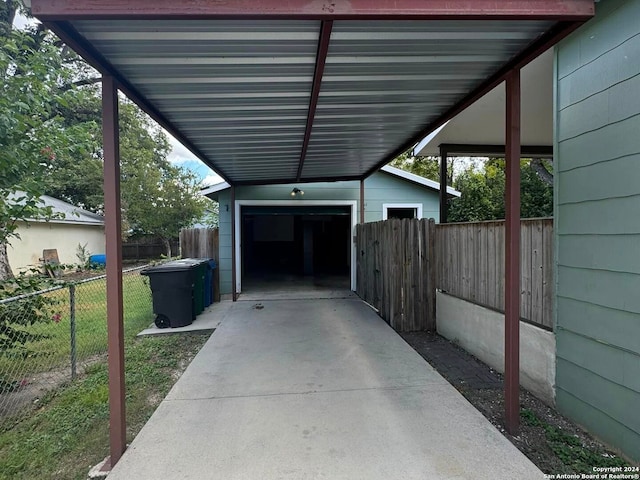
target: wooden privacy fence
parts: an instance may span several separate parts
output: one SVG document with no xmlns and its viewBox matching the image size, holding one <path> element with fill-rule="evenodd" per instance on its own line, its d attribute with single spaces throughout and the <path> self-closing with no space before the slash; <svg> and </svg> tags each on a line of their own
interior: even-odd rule
<svg viewBox="0 0 640 480">
<path fill-rule="evenodd" d="M 182 258 L 209 258 L 215 260 L 219 267 L 214 270 L 214 294 L 213 298 L 215 302 L 220 302 L 219 263 L 219 236 L 218 229 L 202 228 L 204 229 L 183 229 L 180 233 L 180 250 Z"/>
<path fill-rule="evenodd" d="M 364 300 L 379 310 L 379 315 L 397 331 L 435 330 L 435 250 L 434 246 L 435 234 L 435 224 L 433 219 L 406 219 L 402 220 L 393 219 L 385 221 L 357 225 L 357 293 Z"/>
<path fill-rule="evenodd" d="M 165 244 L 160 240 L 156 238 L 140 238 L 123 243 L 122 248 L 122 255 L 123 259 L 128 260 L 155 259 L 159 258 L 167 253 Z M 172 252 L 178 252 L 178 244 L 177 240 L 170 240 Z"/>
<path fill-rule="evenodd" d="M 474 303 L 498 310 L 504 311 L 505 268 L 505 221 L 441 224 L 436 226 L 436 287 L 452 295 Z M 522 319 L 547 328 L 552 328 L 553 290 L 553 218 L 527 219 L 521 221 L 521 299 L 520 306 Z"/>
</svg>

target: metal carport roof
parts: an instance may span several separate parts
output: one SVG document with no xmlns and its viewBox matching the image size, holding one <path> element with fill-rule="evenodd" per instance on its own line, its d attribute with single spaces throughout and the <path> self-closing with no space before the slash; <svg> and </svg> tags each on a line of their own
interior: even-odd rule
<svg viewBox="0 0 640 480">
<path fill-rule="evenodd" d="M 235 203 L 235 185 L 364 179 L 506 79 L 507 83 L 506 127 L 505 372 L 505 423 L 508 431 L 516 435 L 519 418 L 519 248 L 520 68 L 593 16 L 593 0 L 246 0 L 230 1 L 208 0 L 31 0 L 32 12 L 102 73 L 105 210 L 111 466 L 117 462 L 126 448 L 121 220 L 117 88 L 126 94 L 231 185 L 231 204 Z M 232 241 L 235 245 L 235 213 L 231 208 Z M 238 262 L 233 248 L 232 261 L 234 276 Z M 360 181 L 362 206 L 365 185 Z"/>
<path fill-rule="evenodd" d="M 32 12 L 100 71 L 115 77 L 119 87 L 197 156 L 232 185 L 362 179 L 371 174 L 501 81 L 507 71 L 525 64 L 594 14 L 592 0 L 473 1 L 403 0 L 392 2 L 357 0 L 329 3 L 306 1 L 257 0 L 249 2 L 226 2 L 157 0 L 152 2 L 57 0 L 32 0 Z"/>
</svg>

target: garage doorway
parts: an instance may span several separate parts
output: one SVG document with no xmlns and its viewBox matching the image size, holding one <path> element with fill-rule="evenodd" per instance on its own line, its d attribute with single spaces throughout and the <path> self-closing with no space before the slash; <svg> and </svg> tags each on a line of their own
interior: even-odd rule
<svg viewBox="0 0 640 480">
<path fill-rule="evenodd" d="M 353 237 L 355 214 L 355 202 L 344 203 L 324 203 L 311 201 L 283 202 L 237 201 L 237 210 L 236 241 L 238 263 L 237 268 L 237 290 L 245 296 L 266 293 L 270 294 L 303 292 L 319 294 L 329 292 L 342 292 L 354 289 L 353 248 Z"/>
</svg>

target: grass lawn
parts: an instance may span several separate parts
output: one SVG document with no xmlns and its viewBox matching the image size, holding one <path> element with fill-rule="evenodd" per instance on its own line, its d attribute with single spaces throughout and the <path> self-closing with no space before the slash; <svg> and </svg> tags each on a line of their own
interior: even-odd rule
<svg viewBox="0 0 640 480">
<path fill-rule="evenodd" d="M 108 392 L 106 363 L 102 361 L 92 364 L 80 379 L 51 393 L 39 402 L 37 409 L 26 412 L 20 417 L 0 422 L 0 479 L 85 479 L 90 468 L 108 455 Z M 127 322 L 125 334 L 128 441 L 131 441 L 166 395 L 178 376 L 209 337 L 201 334 L 177 335 L 136 339 L 135 335 L 140 329 L 136 322 Z"/>
<path fill-rule="evenodd" d="M 27 330 L 32 333 L 43 334 L 46 338 L 26 344 L 30 353 L 27 357 L 7 355 L 0 356 L 0 377 L 7 381 L 20 381 L 26 376 L 63 367 L 70 367 L 71 344 L 70 339 L 70 311 L 69 287 L 46 294 L 57 301 L 53 311 L 60 314 L 59 322 L 51 321 L 30 326 Z M 105 278 L 77 285 L 75 297 L 76 303 L 76 358 L 79 363 L 98 354 L 106 352 L 107 346 L 106 303 L 106 283 Z M 146 277 L 140 275 L 137 270 L 123 275 L 123 296 L 125 323 L 127 327 L 138 331 L 149 325 L 153 319 L 150 291 Z"/>
</svg>

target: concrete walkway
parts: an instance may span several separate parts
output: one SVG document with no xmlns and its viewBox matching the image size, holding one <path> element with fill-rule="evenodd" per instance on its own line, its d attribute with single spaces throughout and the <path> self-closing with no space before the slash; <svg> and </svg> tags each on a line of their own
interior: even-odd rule
<svg viewBox="0 0 640 480">
<path fill-rule="evenodd" d="M 355 299 L 263 301 L 260 309 L 254 302 L 237 302 L 109 475 L 109 480 L 182 479 L 421 479 L 541 479 L 544 475 L 366 305 Z"/>
</svg>

